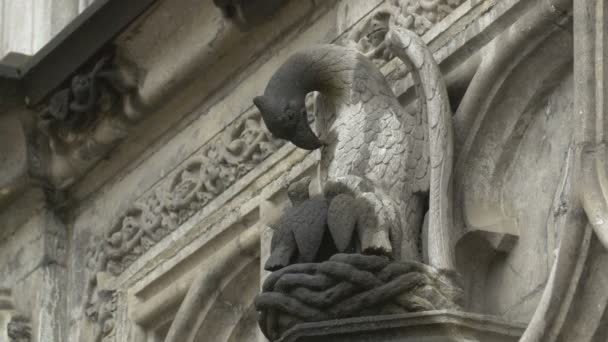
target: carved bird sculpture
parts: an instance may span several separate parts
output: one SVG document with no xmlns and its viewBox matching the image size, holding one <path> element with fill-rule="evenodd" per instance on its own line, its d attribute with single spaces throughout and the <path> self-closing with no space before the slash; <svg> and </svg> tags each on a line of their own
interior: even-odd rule
<svg viewBox="0 0 608 342">
<path fill-rule="evenodd" d="M 348 194 L 330 194 L 310 197 L 309 186 L 312 178 L 308 176 L 292 183 L 288 188 L 288 196 L 293 205 L 281 217 L 275 226 L 275 230 L 271 242 L 271 253 L 265 265 L 265 270 L 274 271 L 280 269 L 294 262 L 303 263 L 316 261 L 325 234 L 328 229 L 335 248 L 339 252 L 345 252 L 351 245 L 352 236 L 356 223 L 353 213 L 355 206 L 354 198 Z"/>
<path fill-rule="evenodd" d="M 271 241 L 271 253 L 265 265 L 265 270 L 274 271 L 291 264 L 294 260 L 299 263 L 311 262 L 315 259 L 326 229 L 328 204 L 326 199 L 322 196 L 310 198 L 308 188 L 311 178 L 306 177 L 299 181 L 292 183 L 288 189 L 288 195 L 293 205 L 280 217 Z"/>
<path fill-rule="evenodd" d="M 332 234 L 337 246 L 344 247 L 350 240 L 352 231 L 356 231 L 362 252 L 388 255 L 397 259 L 420 260 L 419 242 L 426 197 L 429 194 L 429 235 L 438 240 L 430 246 L 431 264 L 441 268 L 453 268 L 451 251 L 446 241 L 446 229 L 451 228 L 449 203 L 452 150 L 451 113 L 444 83 L 440 71 L 427 47 L 415 33 L 401 28 L 395 28 L 388 32 L 383 48 L 388 48 L 407 65 L 415 80 L 420 110 L 412 113 L 405 110 L 394 94 L 382 73 L 370 60 L 353 48 L 331 45 L 315 46 L 293 54 L 272 76 L 263 95 L 253 99 L 268 129 L 276 137 L 288 140 L 300 148 L 311 150 L 322 148 L 319 175 L 327 197 L 340 198 L 333 208 L 324 202 L 300 208 L 298 214 L 292 213 L 293 217 L 313 214 L 313 206 L 318 212 L 320 226 L 323 208 L 335 212 L 349 211 L 333 217 L 343 219 L 353 216 L 355 229 L 349 222 L 341 223 Z M 305 96 L 312 91 L 319 91 L 324 110 L 317 113 L 317 135 L 309 125 L 305 105 Z M 299 226 L 294 232 L 306 229 Z M 337 197 L 344 193 L 351 197 Z"/>
</svg>

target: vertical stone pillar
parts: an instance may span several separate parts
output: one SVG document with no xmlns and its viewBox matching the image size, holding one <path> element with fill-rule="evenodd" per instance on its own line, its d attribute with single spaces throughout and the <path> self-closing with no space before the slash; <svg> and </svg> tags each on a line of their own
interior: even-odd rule
<svg viewBox="0 0 608 342">
<path fill-rule="evenodd" d="M 43 208 L 31 214 L 31 218 L 17 229 L 13 235 L 0 241 L 0 250 L 7 252 L 0 255 L 0 271 L 8 277 L 3 278 L 1 286 L 10 289 L 11 311 L 25 317 L 31 322 L 31 342 L 66 342 L 65 326 L 67 322 L 66 315 L 66 298 L 67 280 L 66 263 L 67 255 L 66 251 L 67 231 L 66 227 L 50 209 Z"/>
<path fill-rule="evenodd" d="M 40 265 L 31 275 L 33 284 L 37 289 L 33 315 L 36 319 L 35 336 L 33 341 L 42 342 L 62 342 L 66 340 L 65 328 L 67 307 L 66 302 L 67 276 L 66 264 L 67 260 L 67 228 L 64 223 L 60 221 L 52 211 L 44 210 L 42 225 L 42 241 L 44 252 Z"/>
</svg>

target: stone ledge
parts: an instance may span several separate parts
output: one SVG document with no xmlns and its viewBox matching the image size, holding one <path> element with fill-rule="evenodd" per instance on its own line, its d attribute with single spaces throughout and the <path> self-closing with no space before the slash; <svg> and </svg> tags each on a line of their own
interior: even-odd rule
<svg viewBox="0 0 608 342">
<path fill-rule="evenodd" d="M 353 318 L 301 324 L 297 325 L 286 332 L 279 342 L 358 342 L 470 342 L 513 342 L 518 341 L 525 329 L 524 325 L 505 322 L 493 316 L 443 310 L 416 313 Z"/>
</svg>

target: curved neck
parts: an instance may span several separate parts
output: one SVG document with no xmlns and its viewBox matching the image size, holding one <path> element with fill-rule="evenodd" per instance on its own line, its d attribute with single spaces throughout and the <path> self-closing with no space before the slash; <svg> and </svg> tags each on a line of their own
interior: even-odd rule
<svg viewBox="0 0 608 342">
<path fill-rule="evenodd" d="M 318 91 L 325 94 L 329 90 L 339 89 L 334 84 L 336 79 L 344 79 L 345 73 L 351 74 L 354 68 L 344 67 L 354 58 L 349 58 L 349 55 L 343 47 L 337 47 L 325 45 L 299 52 L 291 56 L 275 73 L 269 82 L 264 95 L 276 96 L 304 102 L 305 95 L 313 91 Z"/>
</svg>

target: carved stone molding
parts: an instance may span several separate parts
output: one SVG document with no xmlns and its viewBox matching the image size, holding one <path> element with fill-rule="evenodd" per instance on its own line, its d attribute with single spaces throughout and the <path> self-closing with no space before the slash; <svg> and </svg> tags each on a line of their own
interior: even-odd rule
<svg viewBox="0 0 608 342">
<path fill-rule="evenodd" d="M 120 274 L 141 255 L 188 219 L 278 149 L 284 143 L 273 138 L 263 129 L 259 113 L 251 113 L 245 115 L 229 126 L 217 137 L 206 145 L 195 155 L 185 161 L 168 181 L 161 184 L 135 203 L 104 237 L 93 237 L 87 255 L 87 267 L 90 274 L 87 287 L 87 314 L 96 324 L 101 324 L 100 307 L 107 307 L 113 300 L 96 299 L 100 296 L 99 291 L 104 291 L 103 284 L 105 279 Z M 111 322 L 112 310 L 104 310 L 109 315 L 105 319 Z"/>
</svg>

